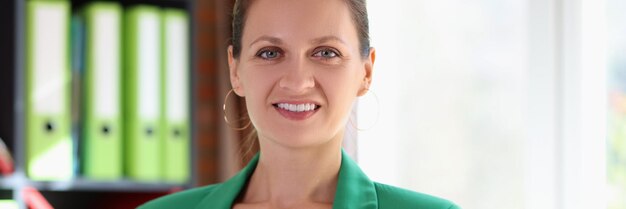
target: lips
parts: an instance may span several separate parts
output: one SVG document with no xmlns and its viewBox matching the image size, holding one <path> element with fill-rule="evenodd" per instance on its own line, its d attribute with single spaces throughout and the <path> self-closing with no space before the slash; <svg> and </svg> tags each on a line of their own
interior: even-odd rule
<svg viewBox="0 0 626 209">
<path fill-rule="evenodd" d="M 291 120 L 303 120 L 308 118 L 315 114 L 321 107 L 321 106 L 312 102 L 281 102 L 272 104 L 279 113 L 284 117 Z"/>
</svg>

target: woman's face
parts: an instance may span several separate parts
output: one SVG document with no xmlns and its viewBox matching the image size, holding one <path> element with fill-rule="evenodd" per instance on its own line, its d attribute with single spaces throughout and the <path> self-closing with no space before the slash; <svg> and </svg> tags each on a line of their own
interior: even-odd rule
<svg viewBox="0 0 626 209">
<path fill-rule="evenodd" d="M 246 98 L 247 109 L 251 120 L 258 132 L 260 140 L 268 140 L 276 144 L 293 148 L 318 145 L 343 136 L 343 129 L 348 119 L 352 105 L 357 96 L 365 94 L 370 83 L 374 54 L 372 49 L 368 57 L 363 58 L 360 53 L 358 37 L 348 6 L 341 0 L 255 0 L 249 8 L 241 42 L 241 54 L 237 59 L 233 59 L 232 48 L 229 46 L 229 61 L 231 82 L 237 94 Z"/>
</svg>

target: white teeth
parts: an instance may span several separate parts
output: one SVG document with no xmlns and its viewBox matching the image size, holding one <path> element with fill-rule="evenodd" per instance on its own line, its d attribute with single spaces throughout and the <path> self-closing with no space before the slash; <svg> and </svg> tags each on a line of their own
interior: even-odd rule
<svg viewBox="0 0 626 209">
<path fill-rule="evenodd" d="M 278 103 L 277 105 L 279 108 L 294 112 L 299 112 L 310 111 L 314 110 L 317 106 L 314 104 L 309 103 L 305 104 L 294 104 L 282 103 Z"/>
</svg>

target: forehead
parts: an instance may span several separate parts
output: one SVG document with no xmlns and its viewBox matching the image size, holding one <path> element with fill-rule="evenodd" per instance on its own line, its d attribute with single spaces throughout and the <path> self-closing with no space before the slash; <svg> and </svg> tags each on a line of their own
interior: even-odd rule
<svg viewBox="0 0 626 209">
<path fill-rule="evenodd" d="M 288 41 L 310 40 L 324 36 L 336 36 L 343 40 L 352 44 L 358 42 L 356 33 L 356 29 L 351 17 L 350 11 L 344 0 L 255 0 L 247 11 L 245 27 L 243 31 L 242 44 L 245 44 L 260 36 L 267 36 L 276 37 L 283 40 Z"/>
</svg>

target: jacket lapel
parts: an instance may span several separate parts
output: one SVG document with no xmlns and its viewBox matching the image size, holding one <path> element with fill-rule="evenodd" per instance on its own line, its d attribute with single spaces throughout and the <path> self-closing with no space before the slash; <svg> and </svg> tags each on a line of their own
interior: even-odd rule
<svg viewBox="0 0 626 209">
<path fill-rule="evenodd" d="M 333 205 L 333 209 L 378 209 L 377 195 L 374 183 L 367 177 L 353 160 L 342 150 L 342 160 L 338 179 L 337 188 Z M 234 202 L 252 174 L 255 169 L 258 162 L 259 154 L 257 154 L 244 169 L 227 181 L 219 185 L 199 203 L 196 209 L 204 209 L 208 208 L 215 209 L 231 209 Z"/>
<path fill-rule="evenodd" d="M 259 154 L 255 154 L 257 155 L 238 173 L 233 177 L 220 185 L 203 199 L 198 205 L 195 209 L 231 209 L 234 202 L 252 174 L 256 167 L 259 158 Z"/>
<path fill-rule="evenodd" d="M 353 160 L 342 150 L 342 161 L 338 179 L 338 183 L 333 206 L 333 209 L 378 209 L 377 195 L 374 183 L 367 177 Z"/>
</svg>

